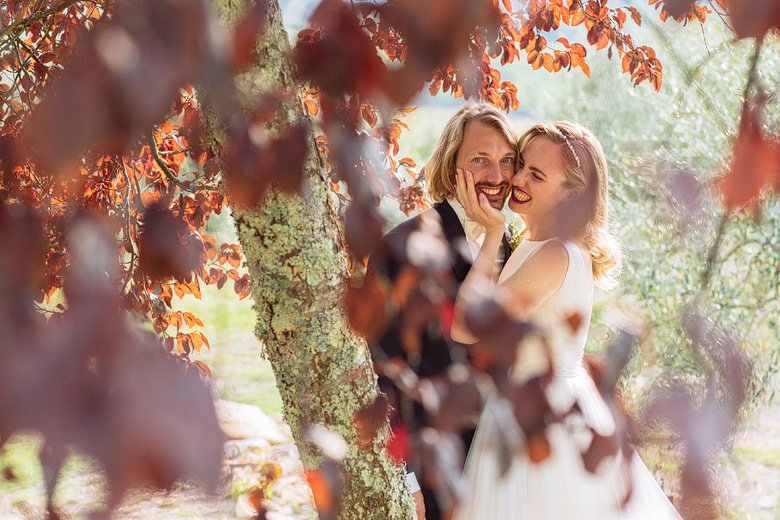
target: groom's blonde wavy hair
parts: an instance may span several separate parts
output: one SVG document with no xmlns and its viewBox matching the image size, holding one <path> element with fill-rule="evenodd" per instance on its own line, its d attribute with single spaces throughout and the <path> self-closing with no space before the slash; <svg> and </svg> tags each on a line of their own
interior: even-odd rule
<svg viewBox="0 0 780 520">
<path fill-rule="evenodd" d="M 609 227 L 609 212 L 610 208 L 607 158 L 601 145 L 595 136 L 589 130 L 578 124 L 566 121 L 536 124 L 524 133 L 519 140 L 520 153 L 535 138 L 541 136 L 559 145 L 563 159 L 566 179 L 564 185 L 568 189 L 583 188 L 584 198 L 581 198 L 580 210 L 569 216 L 574 219 L 572 231 L 581 239 L 592 260 L 592 268 L 594 280 L 599 286 L 608 287 L 613 286 L 620 267 L 621 253 L 619 243 L 611 233 Z"/>
<path fill-rule="evenodd" d="M 454 197 L 456 193 L 455 184 L 455 166 L 458 153 L 463 143 L 465 128 L 469 122 L 476 121 L 500 132 L 516 153 L 515 164 L 519 155 L 517 134 L 513 129 L 505 112 L 490 104 L 481 102 L 467 103 L 447 121 L 434 150 L 423 171 L 431 198 L 438 202 Z"/>
</svg>

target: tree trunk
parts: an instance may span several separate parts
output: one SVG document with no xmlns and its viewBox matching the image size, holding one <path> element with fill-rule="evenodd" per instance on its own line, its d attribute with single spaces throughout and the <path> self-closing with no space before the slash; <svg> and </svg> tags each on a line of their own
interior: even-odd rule
<svg viewBox="0 0 780 520">
<path fill-rule="evenodd" d="M 306 468 L 316 468 L 321 460 L 316 448 L 305 438 L 302 426 L 319 423 L 340 434 L 349 445 L 348 455 L 343 464 L 344 484 L 341 519 L 413 519 L 413 507 L 405 481 L 403 468 L 391 463 L 383 446 L 390 429 L 385 428 L 369 449 L 358 448 L 353 414 L 376 397 L 378 390 L 366 342 L 350 329 L 341 306 L 342 284 L 347 267 L 342 229 L 334 195 L 330 189 L 312 140 L 304 170 L 305 196 L 269 192 L 259 210 L 233 207 L 233 215 L 252 281 L 251 291 L 257 315 L 256 335 L 263 343 L 265 355 L 272 365 L 284 407 L 284 416 L 291 429 Z M 257 61 L 236 80 L 247 103 L 257 100 L 263 93 L 283 88 L 294 89 L 295 83 L 289 58 L 290 47 L 277 0 L 268 1 L 267 26 L 257 49 Z M 268 123 L 267 128 L 272 134 L 305 116 L 300 103 L 286 103 L 280 111 L 283 115 Z M 246 7 L 246 1 L 212 0 L 222 22 L 232 26 Z M 224 134 L 224 123 L 207 116 L 211 126 L 209 133 L 218 141 Z"/>
</svg>

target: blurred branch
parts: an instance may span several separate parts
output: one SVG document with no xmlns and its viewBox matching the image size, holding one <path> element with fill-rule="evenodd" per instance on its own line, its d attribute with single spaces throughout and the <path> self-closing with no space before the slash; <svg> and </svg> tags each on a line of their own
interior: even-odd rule
<svg viewBox="0 0 780 520">
<path fill-rule="evenodd" d="M 718 10 L 716 5 L 714 4 L 713 0 L 708 0 L 708 2 L 714 13 L 716 13 L 723 23 L 729 30 L 733 31 L 733 29 L 726 19 L 724 15 L 727 14 L 722 12 Z"/>
<path fill-rule="evenodd" d="M 729 221 L 729 215 L 725 211 L 721 216 L 716 237 L 708 252 L 705 269 L 702 275 L 702 284 L 699 293 L 703 294 L 709 287 L 714 269 L 715 264 L 722 241 L 727 222 Z"/>
<path fill-rule="evenodd" d="M 182 148 L 184 149 L 177 150 L 173 150 L 159 151 L 160 156 L 163 157 L 184 153 L 188 153 L 190 150 L 190 148 Z"/>
</svg>

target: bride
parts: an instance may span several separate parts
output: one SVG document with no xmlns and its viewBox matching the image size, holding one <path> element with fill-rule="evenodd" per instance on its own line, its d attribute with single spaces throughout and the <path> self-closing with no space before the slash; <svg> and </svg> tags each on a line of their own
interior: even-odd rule
<svg viewBox="0 0 780 520">
<path fill-rule="evenodd" d="M 521 137 L 519 170 L 514 174 L 509 208 L 524 218 L 525 238 L 510 257 L 495 283 L 492 274 L 504 230 L 503 213 L 491 207 L 483 194 L 476 194 L 471 171 L 457 170 L 457 198 L 465 208 L 467 217 L 485 227 L 485 236 L 475 263 L 459 292 L 451 337 L 464 344 L 478 341 L 463 323 L 462 312 L 468 299 L 485 283 L 496 284 L 496 291 L 504 293 L 510 311 L 516 317 L 534 322 L 547 337 L 555 370 L 553 380 L 544 391 L 553 410 L 561 414 L 577 404 L 586 424 L 600 435 L 608 436 L 616 430 L 613 417 L 581 363 L 592 306 L 593 285 L 610 283 L 610 274 L 619 263 L 619 250 L 608 230 L 608 196 L 607 163 L 602 147 L 590 131 L 569 121 L 535 125 Z M 495 396 L 486 403 L 466 465 L 467 496 L 454 517 L 459 520 L 492 520 L 645 519 L 660 520 L 681 518 L 638 456 L 634 454 L 624 467 L 630 470 L 632 491 L 623 509 L 619 506 L 628 489 L 618 470 L 617 456 L 603 460 L 594 474 L 587 471 L 582 463 L 583 440 L 564 424 L 553 424 L 546 430 L 552 454 L 540 463 L 533 463 L 522 448 L 505 455 L 497 446 L 497 436 L 506 434 L 506 421 L 498 421 L 503 401 Z M 545 358 L 522 347 L 511 371 L 513 380 L 522 380 L 544 372 Z M 579 328 L 565 326 L 567 318 L 577 314 L 583 319 Z"/>
</svg>

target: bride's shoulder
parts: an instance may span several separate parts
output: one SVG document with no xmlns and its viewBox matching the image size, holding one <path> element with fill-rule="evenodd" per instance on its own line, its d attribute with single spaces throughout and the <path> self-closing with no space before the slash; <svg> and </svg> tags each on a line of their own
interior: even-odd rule
<svg viewBox="0 0 780 520">
<path fill-rule="evenodd" d="M 562 280 L 566 273 L 568 266 L 569 258 L 569 254 L 564 243 L 556 239 L 552 239 L 540 244 L 527 243 L 526 246 L 535 248 L 530 253 L 526 252 L 526 257 L 520 264 L 517 270 L 522 272 L 526 275 L 521 278 L 533 278 L 539 281 L 546 278 L 548 282 L 558 280 Z"/>
<path fill-rule="evenodd" d="M 544 266 L 548 269 L 554 271 L 561 267 L 565 273 L 569 258 L 569 252 L 564 242 L 557 239 L 553 239 L 545 242 L 538 247 L 528 258 L 528 262 L 532 262 L 540 266 Z"/>
</svg>

